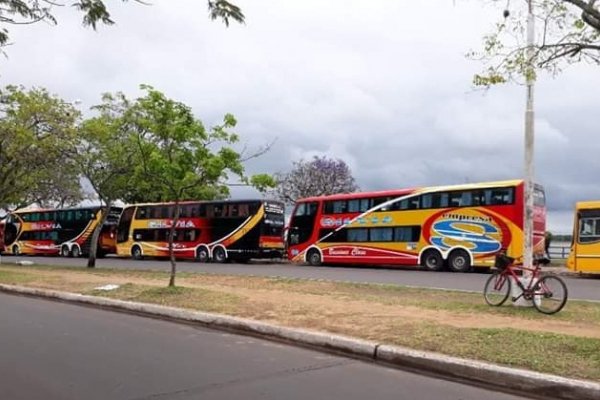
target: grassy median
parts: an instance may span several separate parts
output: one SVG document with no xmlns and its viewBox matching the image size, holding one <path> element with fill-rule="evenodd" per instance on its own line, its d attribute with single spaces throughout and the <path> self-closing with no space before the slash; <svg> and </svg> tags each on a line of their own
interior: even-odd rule
<svg viewBox="0 0 600 400">
<path fill-rule="evenodd" d="M 546 316 L 532 309 L 507 306 L 493 308 L 486 305 L 481 294 L 439 290 L 418 289 L 393 285 L 359 284 L 293 279 L 186 273 L 178 273 L 177 288 L 167 288 L 168 274 L 164 272 L 41 266 L 0 266 L 0 283 L 73 292 L 141 302 L 154 303 L 250 318 L 282 325 L 324 331 L 453 355 L 566 376 L 600 381 L 600 303 L 569 301 L 565 309 L 553 316 Z M 104 292 L 96 288 L 107 284 L 119 284 L 119 289 Z"/>
</svg>

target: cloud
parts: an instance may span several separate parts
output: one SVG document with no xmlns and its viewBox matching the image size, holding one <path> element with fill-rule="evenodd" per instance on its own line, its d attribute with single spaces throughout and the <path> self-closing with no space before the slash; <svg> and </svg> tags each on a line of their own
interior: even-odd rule
<svg viewBox="0 0 600 400">
<path fill-rule="evenodd" d="M 242 144 L 254 148 L 278 139 L 270 152 L 246 165 L 250 173 L 287 170 L 293 161 L 319 154 L 343 159 L 350 165 L 362 190 L 482 181 L 520 177 L 523 173 L 523 139 L 525 88 L 511 85 L 483 92 L 471 90 L 472 74 L 481 70 L 481 65 L 465 59 L 464 53 L 480 46 L 481 38 L 497 20 L 500 11 L 477 2 L 455 2 L 362 0 L 296 1 L 238 0 L 247 17 L 246 25 L 233 24 L 229 29 L 208 19 L 204 0 L 155 1 L 151 7 L 131 3 L 109 2 L 117 25 L 93 31 L 82 27 L 79 15 L 71 7 L 57 8 L 59 27 L 44 25 L 10 27 L 15 45 L 8 48 L 9 59 L 0 60 L 2 84 L 17 83 L 44 86 L 68 100 L 81 99 L 87 108 L 99 101 L 101 92 L 118 91 L 137 96 L 139 83 L 147 83 L 190 105 L 207 126 L 219 122 L 227 111 L 237 116 Z M 551 229 L 570 231 L 568 218 L 553 218 L 554 213 L 569 214 L 576 200 L 600 199 L 600 186 L 596 185 L 600 161 L 597 120 L 600 80 L 597 67 L 583 65 L 571 68 L 555 80 L 542 75 L 536 86 L 536 180 L 546 185 Z M 234 188 L 234 196 L 255 195 L 246 188 Z"/>
</svg>

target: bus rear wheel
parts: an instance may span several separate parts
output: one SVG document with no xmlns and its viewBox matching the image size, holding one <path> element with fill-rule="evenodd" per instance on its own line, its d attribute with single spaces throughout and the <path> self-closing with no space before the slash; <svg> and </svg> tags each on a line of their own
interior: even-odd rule
<svg viewBox="0 0 600 400">
<path fill-rule="evenodd" d="M 225 263 L 227 260 L 227 255 L 224 249 L 220 247 L 218 247 L 214 249 L 213 254 L 213 260 L 217 263 Z"/>
<path fill-rule="evenodd" d="M 143 257 L 142 252 L 140 247 L 136 245 L 135 247 L 134 245 L 131 251 L 131 255 L 134 260 L 142 260 Z"/>
<path fill-rule="evenodd" d="M 322 259 L 321 255 L 319 251 L 315 249 L 313 249 L 309 251 L 307 255 L 307 259 L 308 263 L 312 266 L 320 266 L 322 263 Z"/>
<path fill-rule="evenodd" d="M 469 254 L 464 250 L 459 249 L 451 252 L 448 258 L 448 265 L 451 271 L 456 272 L 463 272 L 461 273 L 469 272 L 471 268 L 471 263 Z"/>
<path fill-rule="evenodd" d="M 423 253 L 421 260 L 421 264 L 423 268 L 429 271 L 441 271 L 443 268 L 443 259 L 441 255 L 438 251 L 434 250 L 428 250 Z"/>
</svg>

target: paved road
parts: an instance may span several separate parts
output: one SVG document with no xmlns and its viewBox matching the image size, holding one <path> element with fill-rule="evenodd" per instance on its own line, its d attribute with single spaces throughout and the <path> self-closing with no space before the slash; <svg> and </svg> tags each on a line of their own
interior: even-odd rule
<svg viewBox="0 0 600 400">
<path fill-rule="evenodd" d="M 178 271 L 265 276 L 276 276 L 297 278 L 393 284 L 475 291 L 481 292 L 488 274 L 478 273 L 460 274 L 445 272 L 430 272 L 408 269 L 357 268 L 341 267 L 313 267 L 301 265 L 268 263 L 234 264 L 201 264 L 190 261 L 180 261 L 178 265 Z M 565 277 L 571 299 L 582 299 L 600 301 L 600 278 Z M 169 261 L 155 260 L 136 261 L 128 259 L 109 258 L 98 260 L 98 267 L 136 269 L 159 270 L 166 271 L 170 269 Z M 22 257 L 2 256 L 3 263 L 13 263 L 19 260 L 26 260 L 41 264 L 82 266 L 86 265 L 86 260 L 78 259 L 54 257 Z"/>
<path fill-rule="evenodd" d="M 369 363 L 247 337 L 119 313 L 37 299 L 0 294 L 0 355 L 0 398 L 15 400 L 66 400 L 75 399 L 98 400 L 229 399 L 392 399 L 396 400 L 431 399 L 462 399 L 515 400 L 519 397 L 379 366 Z"/>
</svg>

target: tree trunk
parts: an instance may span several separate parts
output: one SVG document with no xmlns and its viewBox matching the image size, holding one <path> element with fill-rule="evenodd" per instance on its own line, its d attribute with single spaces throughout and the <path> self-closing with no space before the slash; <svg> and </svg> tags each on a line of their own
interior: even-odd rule
<svg viewBox="0 0 600 400">
<path fill-rule="evenodd" d="M 175 200 L 175 208 L 172 223 L 170 230 L 169 239 L 169 254 L 171 266 L 171 271 L 169 283 L 169 287 L 175 287 L 176 267 L 176 262 L 174 250 L 174 240 L 176 229 L 180 214 L 179 200 Z"/>
<path fill-rule="evenodd" d="M 106 203 L 106 207 L 101 213 L 101 218 L 99 222 L 95 228 L 92 235 L 90 249 L 88 259 L 87 268 L 94 268 L 96 264 L 97 252 L 98 246 L 98 242 L 100 237 L 101 231 L 108 217 L 112 205 L 112 201 L 108 200 Z"/>
</svg>

